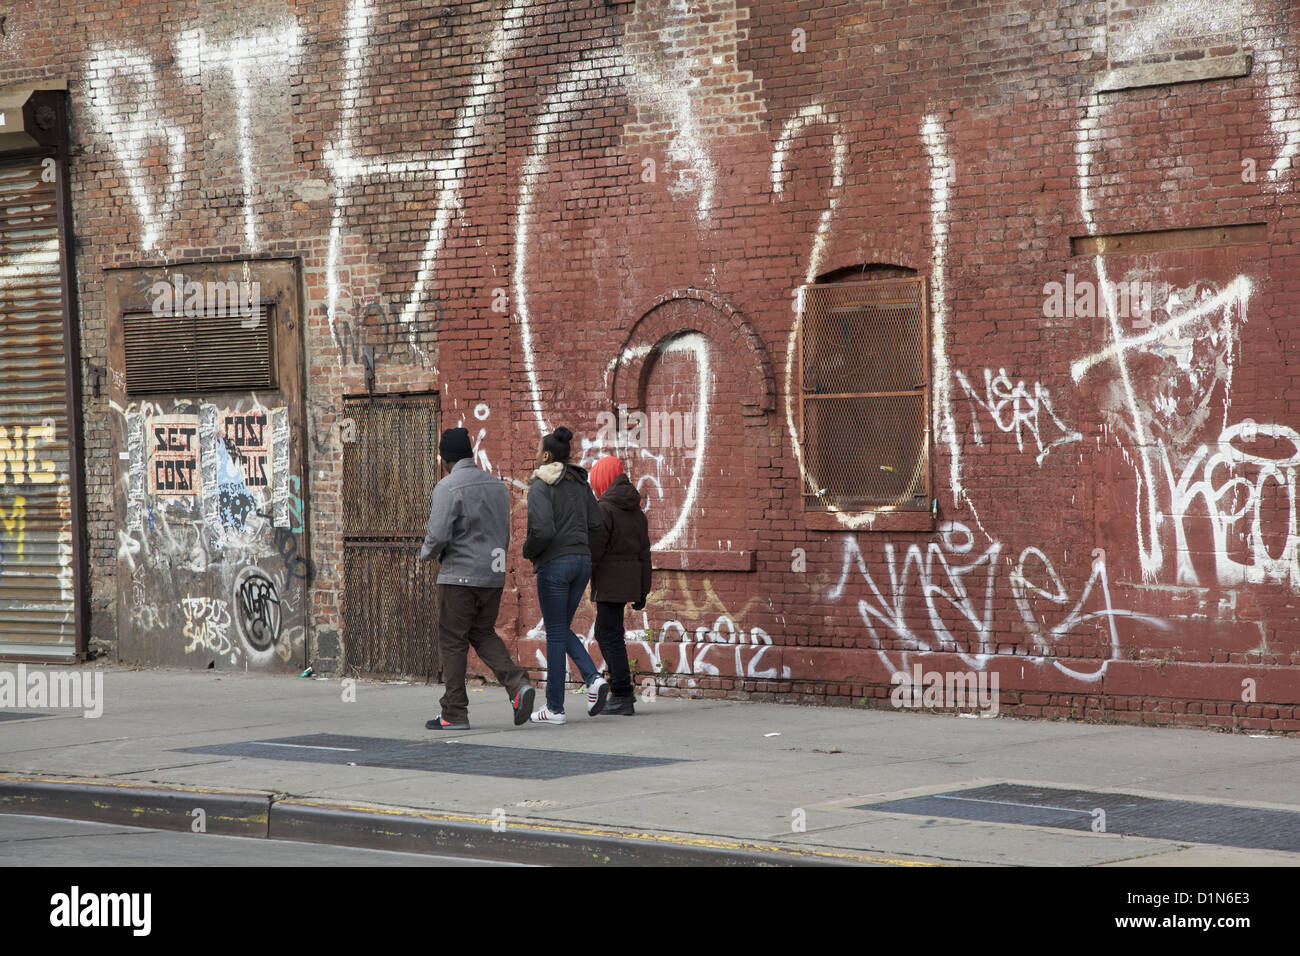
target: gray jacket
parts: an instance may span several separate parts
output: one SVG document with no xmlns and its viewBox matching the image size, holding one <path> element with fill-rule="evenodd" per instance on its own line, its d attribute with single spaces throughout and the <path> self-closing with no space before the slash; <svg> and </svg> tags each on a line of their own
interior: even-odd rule
<svg viewBox="0 0 1300 956">
<path fill-rule="evenodd" d="M 476 467 L 472 458 L 457 461 L 448 475 L 436 484 L 433 492 L 426 538 L 420 553 L 420 559 L 437 558 L 441 563 L 437 584 L 479 587 L 505 587 L 505 556 L 509 541 L 510 495 L 504 482 Z"/>
</svg>

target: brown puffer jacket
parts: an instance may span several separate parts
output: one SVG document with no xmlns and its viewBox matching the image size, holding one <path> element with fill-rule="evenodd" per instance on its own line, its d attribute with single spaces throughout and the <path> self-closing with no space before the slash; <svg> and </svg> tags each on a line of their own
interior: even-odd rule
<svg viewBox="0 0 1300 956">
<path fill-rule="evenodd" d="M 597 602 L 636 603 L 643 601 L 651 590 L 651 553 L 647 519 L 641 508 L 641 496 L 625 474 L 619 474 L 597 501 L 606 531 L 600 546 L 593 547 L 592 599 Z"/>
</svg>

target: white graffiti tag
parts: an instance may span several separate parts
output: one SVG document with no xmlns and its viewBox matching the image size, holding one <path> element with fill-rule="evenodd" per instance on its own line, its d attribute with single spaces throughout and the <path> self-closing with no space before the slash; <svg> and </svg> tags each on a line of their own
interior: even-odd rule
<svg viewBox="0 0 1300 956">
<path fill-rule="evenodd" d="M 998 429 L 1007 434 L 1014 433 L 1019 451 L 1025 451 L 1025 433 L 1030 436 L 1038 452 L 1036 460 L 1040 466 L 1053 448 L 1081 440 L 1081 433 L 1069 428 L 1053 410 L 1049 390 L 1037 381 L 1030 392 L 1023 381 L 1012 382 L 1004 369 L 999 369 L 997 377 L 987 368 L 984 372 L 984 388 L 982 393 L 959 371 L 954 372 L 970 403 L 974 442 L 983 445 L 976 405 L 984 410 Z M 1048 430 L 1053 424 L 1061 436 L 1044 444 L 1051 434 Z"/>
<path fill-rule="evenodd" d="M 186 654 L 201 650 L 207 650 L 219 655 L 235 654 L 235 650 L 228 633 L 232 621 L 227 603 L 221 600 L 204 597 L 188 597 L 182 600 L 182 609 L 185 616 L 184 635 L 191 643 L 185 648 Z"/>
<path fill-rule="evenodd" d="M 858 609 L 882 663 L 894 670 L 908 670 L 910 653 L 955 653 L 970 667 L 980 669 L 996 654 L 995 621 L 998 563 L 1003 544 L 994 540 L 979 554 L 975 553 L 973 532 L 964 524 L 949 521 L 923 551 L 919 544 L 910 545 L 900 559 L 892 542 L 884 544 L 884 560 L 888 573 L 888 588 L 882 588 L 873 576 L 855 538 L 847 538 L 840 579 L 827 595 L 834 601 L 844 596 L 854 564 L 870 594 L 857 602 Z M 1047 658 L 1063 673 L 1082 680 L 1100 680 L 1109 661 L 1119 656 L 1120 647 L 1114 619 L 1127 616 L 1161 628 L 1168 626 L 1161 619 L 1113 607 L 1103 552 L 1096 549 L 1089 579 L 1073 603 L 1057 571 L 1042 550 L 1032 546 L 1022 550 L 1007 583 L 1038 656 L 1029 658 L 1037 663 Z M 1077 670 L 1053 658 L 1056 642 L 1091 620 L 1104 620 L 1109 630 L 1109 657 L 1098 662 L 1095 670 Z M 948 622 L 953 611 L 974 637 L 955 636 Z M 889 650 L 902 651 L 898 662 L 890 660 Z M 1065 614 L 1049 624 L 1047 613 Z M 1091 600 L 1101 608 L 1085 611 Z M 1094 591 L 1100 591 L 1100 602 L 1094 599 Z M 923 610 L 914 606 L 919 597 Z"/>
<path fill-rule="evenodd" d="M 1223 430 L 1215 446 L 1201 445 L 1176 480 L 1167 453 L 1161 445 L 1167 482 L 1172 493 L 1170 514 L 1175 532 L 1179 584 L 1195 586 L 1202 582 L 1192 564 L 1185 523 L 1197 497 L 1203 501 L 1212 534 L 1217 584 L 1224 586 L 1272 580 L 1289 584 L 1292 589 L 1300 592 L 1300 536 L 1297 532 L 1297 471 L 1300 467 L 1300 433 L 1286 426 L 1258 424 L 1246 420 Z M 1241 444 L 1258 445 L 1271 439 L 1273 455 L 1244 450 Z M 1269 484 L 1276 485 L 1276 495 L 1269 495 Z"/>
<path fill-rule="evenodd" d="M 665 621 L 655 637 L 647 614 L 642 612 L 643 627 L 627 634 L 629 656 L 637 658 L 639 671 L 648 670 L 666 681 L 681 679 L 685 687 L 695 687 L 694 677 L 730 677 L 764 679 L 790 679 L 791 668 L 764 659 L 774 649 L 772 637 L 762 628 L 755 626 L 746 630 L 727 615 L 720 615 L 711 625 L 705 624 L 690 629 L 677 620 Z M 593 623 L 587 634 L 580 639 L 590 654 L 600 654 Z M 528 639 L 545 641 L 545 622 L 539 622 L 524 635 Z M 534 653 L 539 667 L 547 668 L 546 651 L 539 649 Z M 731 647 L 732 653 L 719 659 L 716 653 L 723 647 Z M 676 658 L 665 655 L 670 650 Z M 707 659 L 712 651 L 715 659 Z"/>
</svg>

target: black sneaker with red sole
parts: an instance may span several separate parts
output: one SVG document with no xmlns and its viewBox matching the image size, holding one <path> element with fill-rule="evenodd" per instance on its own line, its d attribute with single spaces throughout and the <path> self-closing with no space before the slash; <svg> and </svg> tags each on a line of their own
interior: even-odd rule
<svg viewBox="0 0 1300 956">
<path fill-rule="evenodd" d="M 524 685 L 517 693 L 511 702 L 514 710 L 514 724 L 518 726 L 528 722 L 531 714 L 535 696 L 535 689 L 530 685 Z"/>
<path fill-rule="evenodd" d="M 425 727 L 430 730 L 458 731 L 471 729 L 468 722 L 447 722 L 442 719 L 441 714 L 426 722 Z"/>
</svg>

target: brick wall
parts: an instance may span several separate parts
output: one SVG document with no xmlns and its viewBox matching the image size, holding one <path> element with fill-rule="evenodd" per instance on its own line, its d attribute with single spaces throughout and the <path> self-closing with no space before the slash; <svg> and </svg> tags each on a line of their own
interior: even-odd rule
<svg viewBox="0 0 1300 956">
<path fill-rule="evenodd" d="M 629 650 L 663 692 L 890 706 L 891 675 L 912 669 L 997 673 L 1004 713 L 1295 731 L 1300 725 L 1296 605 L 1300 566 L 1293 518 L 1297 269 L 1296 237 L 1300 16 L 1289 3 L 1162 4 L 738 3 L 733 0 L 546 3 L 265 2 L 184 11 L 166 3 L 84 4 L 79 12 L 18 8 L 0 42 L 0 81 L 68 77 L 77 150 L 72 167 L 84 364 L 104 366 L 103 270 L 111 264 L 300 255 L 305 294 L 311 443 L 309 526 L 315 574 L 309 655 L 326 668 L 338 653 L 343 602 L 340 513 L 342 396 L 364 388 L 355 342 L 376 345 L 378 391 L 439 391 L 446 425 L 465 423 L 495 472 L 522 481 L 544 426 L 573 428 L 588 463 L 603 452 L 598 416 L 625 401 L 700 416 L 701 456 L 677 447 L 619 448 L 646 497 L 662 556 L 650 605 L 627 622 L 652 637 Z M 927 278 L 931 305 L 933 527 L 912 531 L 886 519 L 808 520 L 791 411 L 792 293 L 803 282 L 865 266 L 912 270 Z M 111 645 L 116 546 L 105 399 L 86 396 L 88 511 L 97 636 Z M 531 570 L 515 551 L 499 628 L 532 667 L 544 646 Z M 1096 302 L 1053 314 L 1048 284 L 1105 289 L 1120 281 L 1151 284 L 1155 308 L 1114 322 Z M 1235 55 L 1232 65 L 1196 76 L 1116 72 Z M 1262 223 L 1263 241 L 1177 231 Z M 1094 255 L 1072 239 L 1139 233 Z M 589 631 L 594 614 L 584 606 L 574 628 Z"/>
</svg>

